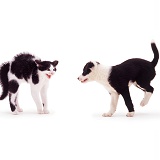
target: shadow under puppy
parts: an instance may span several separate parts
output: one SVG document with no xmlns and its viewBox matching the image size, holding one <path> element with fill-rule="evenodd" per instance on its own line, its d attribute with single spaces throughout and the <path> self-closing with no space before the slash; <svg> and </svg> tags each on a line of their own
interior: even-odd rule
<svg viewBox="0 0 160 160">
<path fill-rule="evenodd" d="M 148 102 L 154 90 L 154 89 L 150 84 L 156 74 L 155 71 L 155 67 L 157 64 L 159 57 L 159 53 L 155 43 L 153 42 L 152 41 L 151 46 L 152 50 L 154 54 L 154 59 L 150 62 L 139 58 L 135 58 L 127 60 L 120 64 L 115 66 L 105 66 L 101 64 L 98 62 L 92 61 L 94 62 L 89 62 L 84 66 L 82 75 L 80 75 L 77 79 L 83 83 L 91 81 L 95 81 L 101 84 L 107 89 L 111 96 L 110 110 L 106 113 L 103 114 L 104 117 L 111 117 L 114 113 L 116 110 L 118 99 L 120 94 L 121 94 L 123 98 L 128 109 L 128 112 L 126 116 L 131 117 L 135 116 L 134 115 L 134 108 L 130 95 L 129 90 L 129 86 L 132 84 L 139 88 L 145 92 L 144 97 L 140 104 L 141 106 L 145 106 Z"/>
</svg>

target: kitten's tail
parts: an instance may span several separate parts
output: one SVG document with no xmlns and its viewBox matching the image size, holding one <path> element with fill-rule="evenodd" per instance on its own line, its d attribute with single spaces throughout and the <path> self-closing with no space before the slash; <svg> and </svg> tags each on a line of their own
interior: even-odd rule
<svg viewBox="0 0 160 160">
<path fill-rule="evenodd" d="M 159 58 L 159 52 L 154 41 L 153 43 L 152 41 L 151 46 L 152 50 L 154 54 L 154 58 L 153 58 L 152 62 L 151 62 L 154 67 L 157 65 Z"/>
<path fill-rule="evenodd" d="M 0 96 L 0 100 L 3 100 L 5 97 L 6 99 L 6 97 L 8 94 L 8 70 L 9 72 L 10 63 L 9 62 L 2 64 L 2 65 L 0 69 L 0 83 L 2 87 L 2 95 Z"/>
</svg>

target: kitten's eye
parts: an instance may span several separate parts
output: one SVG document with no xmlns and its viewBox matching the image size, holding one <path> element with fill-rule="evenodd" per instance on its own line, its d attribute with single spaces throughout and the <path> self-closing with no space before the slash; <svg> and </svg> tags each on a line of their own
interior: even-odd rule
<svg viewBox="0 0 160 160">
<path fill-rule="evenodd" d="M 58 69 L 54 68 L 53 71 L 56 71 Z"/>
<path fill-rule="evenodd" d="M 50 71 L 50 69 L 47 69 L 47 71 Z"/>
</svg>

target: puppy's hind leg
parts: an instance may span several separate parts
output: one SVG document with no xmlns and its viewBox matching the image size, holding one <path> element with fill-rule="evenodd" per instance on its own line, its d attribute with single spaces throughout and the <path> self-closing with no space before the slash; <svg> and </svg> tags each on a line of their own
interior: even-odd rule
<svg viewBox="0 0 160 160">
<path fill-rule="evenodd" d="M 126 116 L 129 117 L 133 117 L 134 115 L 134 107 L 130 96 L 129 89 L 128 87 L 125 89 L 124 90 L 121 94 L 124 99 L 124 100 L 129 112 L 128 112 Z"/>
<path fill-rule="evenodd" d="M 144 97 L 140 104 L 142 107 L 148 104 L 148 103 L 150 99 L 152 94 L 153 94 L 154 88 L 153 87 L 149 85 L 149 86 L 144 89 L 146 89 Z"/>
<path fill-rule="evenodd" d="M 119 96 L 118 93 L 111 93 L 111 99 L 110 108 L 109 112 L 103 114 L 102 116 L 105 117 L 110 117 L 115 113 L 117 106 Z"/>
</svg>

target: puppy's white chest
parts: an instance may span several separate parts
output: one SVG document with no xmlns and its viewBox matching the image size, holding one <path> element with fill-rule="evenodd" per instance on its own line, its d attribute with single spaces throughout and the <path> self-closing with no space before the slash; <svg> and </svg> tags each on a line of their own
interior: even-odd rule
<svg viewBox="0 0 160 160">
<path fill-rule="evenodd" d="M 110 74 L 111 68 L 112 67 L 101 67 L 99 70 L 98 78 L 96 79 L 97 81 L 98 82 L 104 86 L 110 94 L 111 93 L 116 92 L 116 91 L 109 83 L 108 78 Z"/>
<path fill-rule="evenodd" d="M 104 86 L 107 90 L 109 93 L 112 93 L 117 91 L 108 83 L 107 82 Z"/>
<path fill-rule="evenodd" d="M 116 90 L 110 85 L 108 81 L 107 82 L 105 78 L 105 82 L 104 80 L 99 81 L 101 80 L 97 81 L 98 82 L 105 87 L 106 90 L 110 93 L 116 92 Z"/>
</svg>

